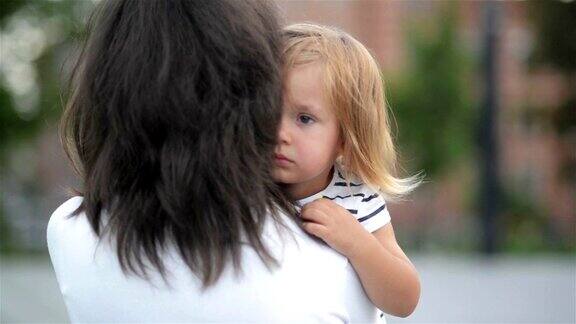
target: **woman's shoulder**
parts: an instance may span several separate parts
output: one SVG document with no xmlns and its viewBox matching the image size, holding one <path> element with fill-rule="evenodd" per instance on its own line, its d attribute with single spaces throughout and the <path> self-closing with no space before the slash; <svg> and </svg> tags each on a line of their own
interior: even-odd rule
<svg viewBox="0 0 576 324">
<path fill-rule="evenodd" d="M 70 217 L 81 205 L 84 198 L 80 196 L 76 196 L 69 199 L 58 207 L 52 214 L 50 217 L 47 228 L 47 238 L 49 242 L 54 239 L 58 237 L 60 233 L 70 226 L 74 219 Z"/>
<path fill-rule="evenodd" d="M 79 208 L 84 198 L 80 196 L 76 196 L 69 199 L 60 205 L 52 214 L 49 221 L 49 226 L 58 223 L 64 222 Z"/>
<path fill-rule="evenodd" d="M 73 213 L 80 206 L 83 201 L 83 197 L 81 196 L 74 196 L 69 199 L 60 205 L 53 213 L 51 217 L 52 218 L 63 218 Z"/>
</svg>

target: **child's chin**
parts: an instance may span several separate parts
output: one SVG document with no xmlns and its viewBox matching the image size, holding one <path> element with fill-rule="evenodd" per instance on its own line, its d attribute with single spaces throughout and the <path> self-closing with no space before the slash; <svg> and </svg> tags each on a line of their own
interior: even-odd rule
<svg viewBox="0 0 576 324">
<path fill-rule="evenodd" d="M 281 175 L 281 171 L 277 169 L 274 169 L 272 172 L 272 177 L 275 183 L 276 182 L 282 182 L 282 180 L 283 180 Z"/>
<path fill-rule="evenodd" d="M 272 177 L 274 181 L 274 182 L 282 184 L 289 184 L 290 182 L 289 178 L 285 173 L 284 171 L 277 169 L 275 169 L 272 173 Z"/>
</svg>

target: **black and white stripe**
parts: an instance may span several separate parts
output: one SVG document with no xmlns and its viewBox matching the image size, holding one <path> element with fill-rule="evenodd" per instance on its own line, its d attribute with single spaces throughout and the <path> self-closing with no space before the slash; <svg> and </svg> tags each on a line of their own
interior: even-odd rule
<svg viewBox="0 0 576 324">
<path fill-rule="evenodd" d="M 372 189 L 355 178 L 353 182 L 348 182 L 349 180 L 344 177 L 340 170 L 336 169 L 329 186 L 324 190 L 316 195 L 305 198 L 300 204 L 304 205 L 311 202 L 320 197 L 333 201 L 345 209 L 356 218 L 359 223 L 368 230 L 372 232 L 387 223 L 390 219 L 385 201 L 380 193 Z"/>
<path fill-rule="evenodd" d="M 353 187 L 362 186 L 362 184 L 358 184 L 350 182 L 351 183 L 343 182 L 336 182 L 335 181 L 334 186 L 348 186 Z"/>
<path fill-rule="evenodd" d="M 379 194 L 378 193 L 374 193 L 374 194 L 366 198 L 362 199 L 361 203 L 362 202 L 367 202 L 375 198 L 379 197 Z"/>
<path fill-rule="evenodd" d="M 341 196 L 337 195 L 333 197 L 325 196 L 322 197 L 330 200 L 339 199 L 344 199 L 352 197 L 365 197 L 365 194 L 363 193 L 359 193 L 357 194 L 349 195 L 345 196 Z"/>
<path fill-rule="evenodd" d="M 383 204 L 374 211 L 369 214 L 358 219 L 359 222 L 362 222 L 367 220 L 373 217 L 381 212 L 386 209 L 386 204 Z"/>
</svg>

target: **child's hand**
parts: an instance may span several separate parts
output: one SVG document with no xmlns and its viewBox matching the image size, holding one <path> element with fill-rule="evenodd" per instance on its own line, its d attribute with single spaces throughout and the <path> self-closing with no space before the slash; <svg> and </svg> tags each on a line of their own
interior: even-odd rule
<svg viewBox="0 0 576 324">
<path fill-rule="evenodd" d="M 304 221 L 302 225 L 305 231 L 320 238 L 331 247 L 347 257 L 353 254 L 357 248 L 361 248 L 362 242 L 371 235 L 357 220 L 349 211 L 339 205 L 328 199 L 319 199 L 305 205 L 301 211 L 301 217 Z"/>
</svg>

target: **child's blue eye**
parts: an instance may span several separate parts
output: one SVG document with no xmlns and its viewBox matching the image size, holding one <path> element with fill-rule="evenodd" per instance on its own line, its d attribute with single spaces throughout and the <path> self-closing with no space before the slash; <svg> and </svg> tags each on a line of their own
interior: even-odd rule
<svg viewBox="0 0 576 324">
<path fill-rule="evenodd" d="M 314 120 L 314 119 L 309 116 L 305 115 L 301 115 L 299 116 L 298 117 L 298 121 L 302 123 L 303 124 L 309 124 L 315 121 Z"/>
</svg>

